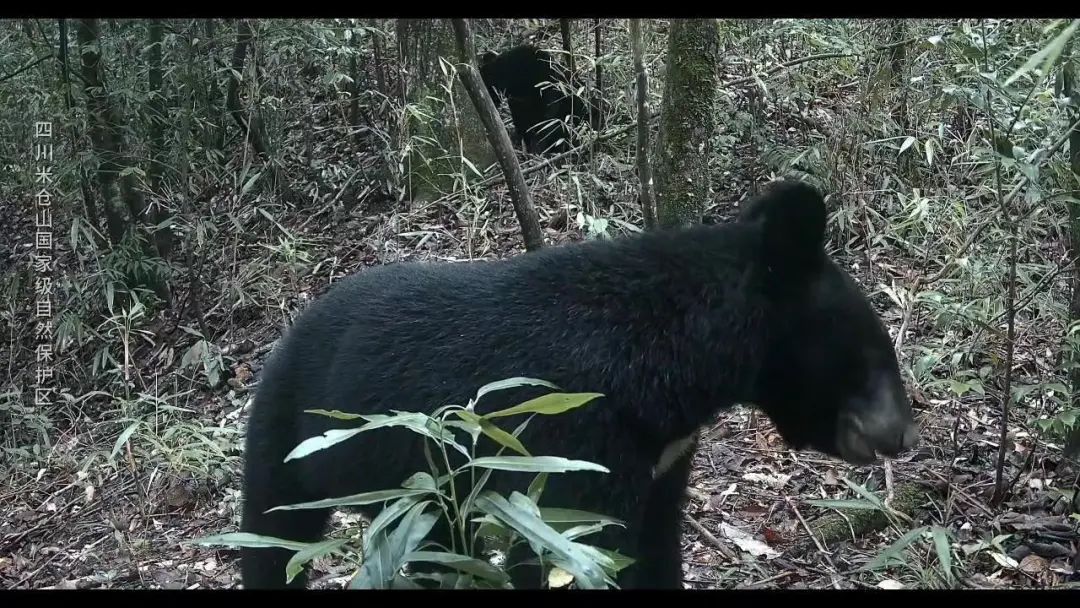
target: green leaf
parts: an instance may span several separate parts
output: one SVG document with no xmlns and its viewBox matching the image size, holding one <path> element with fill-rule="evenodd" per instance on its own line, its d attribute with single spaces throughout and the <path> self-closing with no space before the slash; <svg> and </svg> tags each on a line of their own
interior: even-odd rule
<svg viewBox="0 0 1080 608">
<path fill-rule="evenodd" d="M 477 577 L 489 580 L 500 586 L 510 583 L 510 577 L 504 572 L 490 563 L 482 560 L 454 553 L 433 551 L 415 551 L 405 556 L 404 562 L 427 562 L 443 564 Z"/>
<path fill-rule="evenodd" d="M 479 436 L 483 431 L 478 423 L 473 423 L 462 420 L 445 420 L 442 424 L 446 427 L 455 428 L 459 428 L 465 431 L 472 439 L 474 443 L 478 440 Z M 463 410 L 454 410 L 457 411 L 465 411 Z"/>
<path fill-rule="evenodd" d="M 319 436 L 310 438 L 303 441 L 286 456 L 285 461 L 301 458 L 317 451 L 329 448 L 353 436 L 363 432 L 366 430 L 363 427 L 354 429 L 332 429 L 325 432 Z"/>
<path fill-rule="evenodd" d="M 946 577 L 947 581 L 951 584 L 953 579 L 952 564 L 952 558 L 949 540 L 947 533 L 944 529 L 935 526 L 931 531 L 938 558 Z"/>
<path fill-rule="evenodd" d="M 350 587 L 356 589 L 385 589 L 404 564 L 404 557 L 415 550 L 431 530 L 438 518 L 435 513 L 424 513 L 425 503 L 414 505 L 406 514 L 401 522 L 388 537 L 384 529 L 372 537 L 373 544 L 357 575 L 350 583 Z"/>
<path fill-rule="evenodd" d="M 439 433 L 437 423 L 425 414 L 409 412 L 396 412 L 392 415 L 364 415 L 360 417 L 370 422 L 360 427 L 351 429 L 331 429 L 318 436 L 304 440 L 286 456 L 285 461 L 301 458 L 317 451 L 329 448 L 358 434 L 380 428 L 389 427 L 403 427 L 423 435 L 452 446 L 467 457 L 469 452 L 454 440 L 453 436 L 447 432 Z"/>
<path fill-rule="evenodd" d="M 249 179 L 243 184 L 241 194 L 247 194 L 261 176 L 261 172 L 258 172 Z"/>
<path fill-rule="evenodd" d="M 349 413 L 337 410 L 313 409 L 303 410 L 306 413 L 316 414 L 342 420 L 351 420 L 360 418 L 364 415 L 360 414 Z"/>
<path fill-rule="evenodd" d="M 856 571 L 864 571 L 877 569 L 889 564 L 894 560 L 904 562 L 899 556 L 902 551 L 928 529 L 924 526 L 912 530 L 903 535 L 895 542 L 884 550 L 872 560 L 858 569 Z"/>
<path fill-rule="evenodd" d="M 402 488 L 427 490 L 432 492 L 436 492 L 439 485 L 447 480 L 443 478 L 442 482 L 437 482 L 428 472 L 418 472 L 409 477 L 406 481 L 402 483 Z"/>
<path fill-rule="evenodd" d="M 560 508 L 541 508 L 541 516 L 545 522 L 552 523 L 598 523 L 625 526 L 624 522 L 615 518 L 580 510 Z"/>
<path fill-rule="evenodd" d="M 470 160 L 463 156 L 459 157 L 475 175 L 482 178 L 483 175 Z"/>
<path fill-rule="evenodd" d="M 487 420 L 483 419 L 473 412 L 462 410 L 455 410 L 454 413 L 468 422 L 478 425 L 480 430 L 487 436 L 496 442 L 505 447 L 525 456 L 531 456 L 526 449 L 516 437 Z"/>
<path fill-rule="evenodd" d="M 596 471 L 606 473 L 610 472 L 607 468 L 590 462 L 551 456 L 501 456 L 497 457 L 483 457 L 475 459 L 463 466 L 471 466 L 509 471 L 536 472 L 554 472 L 558 473 L 572 471 Z"/>
<path fill-rule="evenodd" d="M 588 589 L 604 587 L 609 579 L 602 567 L 598 566 L 578 544 L 574 543 L 557 532 L 532 513 L 513 504 L 497 494 L 487 491 L 477 497 L 477 507 L 514 529 L 534 546 L 543 548 L 552 553 L 554 559 L 565 562 L 559 566 L 573 574 L 580 587 Z"/>
<path fill-rule="evenodd" d="M 371 521 L 364 533 L 363 540 L 365 549 L 372 543 L 372 539 L 383 533 L 387 527 L 419 503 L 426 504 L 432 501 L 426 501 L 420 503 L 421 498 L 417 495 L 403 497 L 380 511 L 378 515 Z"/>
<path fill-rule="evenodd" d="M 908 136 L 901 145 L 898 154 L 898 156 L 911 146 L 916 143 L 916 138 L 912 136 Z"/>
<path fill-rule="evenodd" d="M 538 503 L 545 487 L 549 476 L 548 472 L 543 472 L 538 474 L 530 484 L 527 490 L 527 495 L 533 502 Z"/>
<path fill-rule="evenodd" d="M 321 509 L 330 507 L 366 505 L 409 496 L 420 496 L 432 493 L 428 490 L 424 489 L 402 489 L 381 490 L 357 494 L 338 498 L 324 499 L 316 501 L 279 506 L 268 511 L 314 509 Z"/>
<path fill-rule="evenodd" d="M 602 524 L 589 524 L 585 525 L 581 525 L 573 526 L 561 531 L 560 533 L 567 538 L 573 540 L 602 530 L 605 526 Z"/>
<path fill-rule="evenodd" d="M 1073 20 L 1070 25 L 1043 48 L 1033 55 L 1004 82 L 1006 87 L 1033 69 L 1041 62 L 1041 70 L 1044 76 L 1049 73 L 1050 69 L 1060 56 L 1066 44 L 1080 24 L 1080 20 Z"/>
<path fill-rule="evenodd" d="M 816 500 L 808 500 L 807 503 L 818 507 L 838 509 L 861 510 L 880 510 L 878 506 L 868 501 L 860 500 L 848 500 L 818 499 Z"/>
<path fill-rule="evenodd" d="M 885 510 L 885 506 L 880 499 L 867 489 L 860 485 L 855 483 L 844 477 L 840 480 L 847 485 L 852 490 L 876 506 L 878 509 Z"/>
<path fill-rule="evenodd" d="M 596 547 L 595 549 L 610 560 L 611 560 L 612 567 L 609 571 L 609 575 L 614 576 L 619 571 L 635 563 L 634 559 L 621 554 L 616 551 Z"/>
<path fill-rule="evenodd" d="M 214 546 L 219 545 L 234 548 L 281 548 L 299 551 L 306 549 L 311 544 L 302 542 L 288 540 L 270 536 L 259 535 L 250 533 L 228 533 L 201 537 L 191 542 L 206 546 Z"/>
<path fill-rule="evenodd" d="M 485 419 L 515 415 L 525 413 L 535 413 L 549 415 L 559 414 L 581 406 L 603 395 L 599 393 L 550 393 L 506 409 L 486 414 L 481 417 Z"/>
<path fill-rule="evenodd" d="M 124 429 L 114 444 L 113 450 L 110 454 L 110 459 L 114 459 L 133 433 L 142 425 L 141 421 L 137 420 Z"/>
<path fill-rule="evenodd" d="M 286 572 L 287 582 L 292 582 L 295 577 L 302 571 L 304 565 L 310 561 L 331 553 L 349 540 L 347 539 L 330 539 L 325 541 L 312 544 L 295 553 L 286 565 Z"/>
<path fill-rule="evenodd" d="M 527 385 L 548 387 L 554 390 L 560 390 L 559 387 L 549 382 L 537 379 L 525 377 L 514 377 L 486 384 L 479 389 L 474 397 L 474 401 L 479 401 L 480 398 L 491 392 Z"/>
</svg>

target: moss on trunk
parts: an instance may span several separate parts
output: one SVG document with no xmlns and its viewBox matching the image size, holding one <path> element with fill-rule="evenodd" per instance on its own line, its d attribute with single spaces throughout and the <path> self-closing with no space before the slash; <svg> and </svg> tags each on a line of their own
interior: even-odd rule
<svg viewBox="0 0 1080 608">
<path fill-rule="evenodd" d="M 409 151 L 406 173 L 409 197 L 415 200 L 431 200 L 450 192 L 461 174 L 465 171 L 470 182 L 481 179 L 462 161 L 462 157 L 482 172 L 496 161 L 496 155 L 487 139 L 483 124 L 459 76 L 454 76 L 451 96 L 447 90 L 452 67 L 457 61 L 455 44 L 452 28 L 441 22 L 426 24 L 422 34 L 426 41 L 422 52 L 411 58 L 417 74 L 426 76 L 425 81 L 413 82 L 410 98 L 417 111 L 408 116 Z"/>
<path fill-rule="evenodd" d="M 700 221 L 710 188 L 709 167 L 715 123 L 714 117 L 720 55 L 719 25 L 716 19 L 677 19 L 670 23 L 665 86 L 655 158 L 657 163 L 655 190 L 658 221 L 661 226 L 667 227 L 691 224 Z"/>
</svg>

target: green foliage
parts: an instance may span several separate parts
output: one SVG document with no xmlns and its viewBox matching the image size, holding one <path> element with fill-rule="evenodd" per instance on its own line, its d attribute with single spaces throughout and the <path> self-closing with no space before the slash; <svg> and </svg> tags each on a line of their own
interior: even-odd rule
<svg viewBox="0 0 1080 608">
<path fill-rule="evenodd" d="M 424 437 L 431 470 L 414 473 L 398 488 L 277 507 L 270 510 L 305 509 L 381 504 L 385 505 L 363 533 L 358 569 L 349 588 L 417 588 L 423 579 L 442 588 L 506 588 L 511 584 L 507 571 L 513 564 L 496 565 L 486 554 L 505 554 L 515 545 L 527 543 L 548 574 L 549 583 L 561 586 L 570 582 L 583 589 L 612 587 L 617 572 L 633 562 L 628 557 L 583 543 L 578 540 L 611 525 L 624 525 L 609 517 L 576 510 L 538 506 L 549 474 L 576 472 L 609 472 L 603 465 L 548 455 L 531 456 L 517 438 L 534 416 L 558 415 L 585 406 L 601 394 L 552 392 L 499 411 L 477 414 L 474 407 L 486 393 L 526 385 L 556 387 L 547 382 L 528 378 L 511 378 L 482 386 L 466 406 L 444 405 L 430 414 L 395 411 L 387 415 L 351 415 L 336 411 L 308 410 L 310 414 L 367 421 L 361 426 L 346 430 L 333 430 L 302 442 L 285 460 L 301 458 L 366 432 L 393 427 L 406 428 Z M 352 559 L 350 539 L 333 539 L 309 544 L 233 532 L 204 538 L 198 543 L 256 547 L 280 546 L 296 551 L 286 570 L 290 581 L 311 559 L 331 555 Z M 493 471 L 537 472 L 525 494 L 514 490 L 508 497 L 483 488 Z M 452 547 L 437 546 L 425 538 L 442 516 L 453 529 Z M 408 575 L 403 569 L 422 562 L 442 564 L 454 570 L 449 574 Z M 530 416 L 511 433 L 495 426 L 496 419 L 525 414 Z M 496 456 L 476 456 L 481 434 L 499 447 Z M 459 479 L 467 479 L 472 486 L 467 495 L 458 496 Z M 452 467 L 449 449 L 464 456 L 462 464 Z M 472 440 L 468 448 L 454 433 L 462 431 Z M 506 448 L 523 455 L 502 455 Z"/>
</svg>

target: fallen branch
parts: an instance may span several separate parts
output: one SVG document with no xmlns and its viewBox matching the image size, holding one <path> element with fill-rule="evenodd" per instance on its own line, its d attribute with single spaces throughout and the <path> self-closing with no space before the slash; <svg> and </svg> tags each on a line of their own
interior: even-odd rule
<svg viewBox="0 0 1080 608">
<path fill-rule="evenodd" d="M 727 547 L 714 535 L 709 531 L 699 522 L 689 514 L 684 515 L 687 522 L 707 541 L 715 547 L 727 558 L 734 561 L 738 561 L 738 556 Z"/>
</svg>

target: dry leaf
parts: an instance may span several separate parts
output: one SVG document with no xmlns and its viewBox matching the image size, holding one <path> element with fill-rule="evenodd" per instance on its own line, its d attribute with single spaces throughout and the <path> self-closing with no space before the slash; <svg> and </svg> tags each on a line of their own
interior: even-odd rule
<svg viewBox="0 0 1080 608">
<path fill-rule="evenodd" d="M 68 590 L 75 590 L 78 588 L 76 580 L 65 580 L 59 582 L 55 585 L 43 587 L 45 589 Z"/>
<path fill-rule="evenodd" d="M 836 486 L 840 484 L 840 482 L 834 470 L 830 469 L 825 472 L 823 483 L 830 486 Z"/>
<path fill-rule="evenodd" d="M 770 547 L 765 543 L 755 539 L 749 534 L 725 523 L 721 523 L 721 529 L 724 535 L 735 543 L 740 549 L 756 557 L 765 556 L 768 560 L 779 556 L 780 552 Z"/>
<path fill-rule="evenodd" d="M 877 586 L 878 588 L 883 589 L 894 590 L 903 589 L 906 587 L 900 582 L 895 580 L 889 579 L 885 579 L 878 583 Z"/>
<path fill-rule="evenodd" d="M 557 567 L 553 567 L 549 573 L 548 578 L 549 587 L 554 588 L 560 588 L 568 586 L 574 579 L 573 575 Z"/>
<path fill-rule="evenodd" d="M 775 489 L 782 488 L 790 479 L 791 475 L 776 474 L 772 475 L 760 473 L 747 473 L 743 475 L 743 479 L 752 482 L 759 482 Z"/>
<path fill-rule="evenodd" d="M 1046 559 L 1035 554 L 1029 554 L 1020 561 L 1019 565 L 1019 569 L 1024 572 L 1031 575 L 1040 575 L 1048 571 L 1049 565 Z"/>
</svg>

